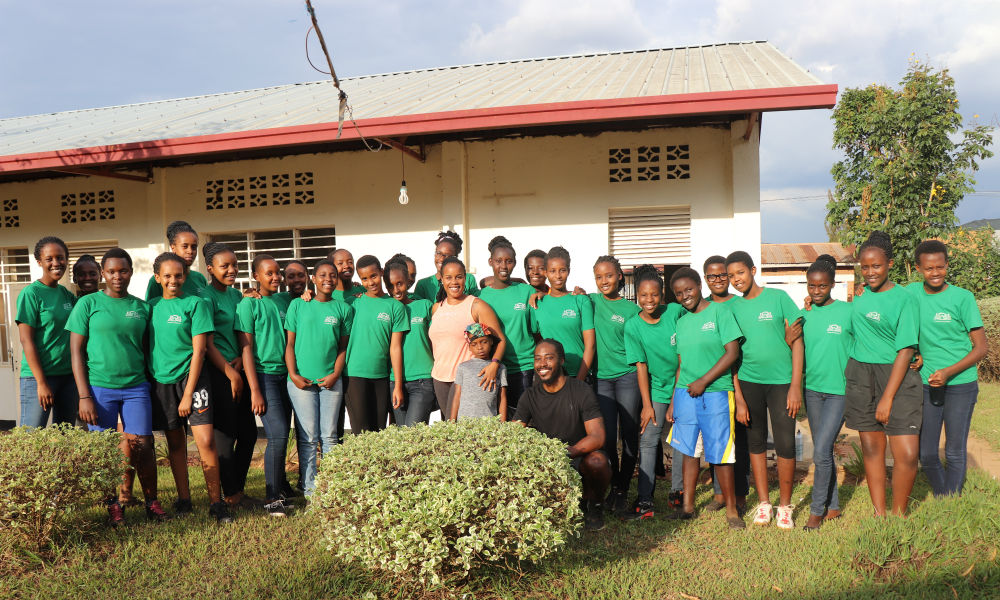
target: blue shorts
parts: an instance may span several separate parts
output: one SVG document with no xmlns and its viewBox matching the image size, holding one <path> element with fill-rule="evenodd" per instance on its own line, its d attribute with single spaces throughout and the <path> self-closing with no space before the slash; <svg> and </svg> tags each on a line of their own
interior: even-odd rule
<svg viewBox="0 0 1000 600">
<path fill-rule="evenodd" d="M 152 436 L 152 405 L 150 393 L 151 387 L 147 381 L 139 385 L 130 388 L 116 389 L 91 386 L 91 393 L 95 403 L 98 420 L 98 425 L 88 425 L 89 431 L 103 431 L 116 428 L 120 414 L 124 432 L 132 435 L 147 436 Z"/>
<path fill-rule="evenodd" d="M 691 397 L 685 388 L 676 388 L 673 397 L 673 414 L 674 422 L 668 437 L 668 443 L 686 456 L 695 456 L 699 433 L 702 435 L 705 460 L 711 464 L 731 464 L 735 462 L 734 439 L 734 425 L 735 405 L 733 391 L 706 392 L 698 397 Z"/>
</svg>

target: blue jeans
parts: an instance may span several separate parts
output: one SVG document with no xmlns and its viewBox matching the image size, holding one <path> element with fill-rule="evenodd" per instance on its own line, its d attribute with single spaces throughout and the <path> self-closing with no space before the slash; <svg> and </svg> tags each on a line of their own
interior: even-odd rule
<svg viewBox="0 0 1000 600">
<path fill-rule="evenodd" d="M 669 404 L 658 402 L 651 402 L 654 410 L 654 421 L 648 423 L 645 430 L 640 436 L 639 447 L 638 502 L 652 502 L 655 486 L 656 455 L 661 435 L 665 425 L 665 417 Z M 674 469 L 679 473 L 680 469 Z"/>
<path fill-rule="evenodd" d="M 317 450 L 320 446 L 324 454 L 337 444 L 337 423 L 339 419 L 340 407 L 343 402 L 343 379 L 338 379 L 331 390 L 314 384 L 304 389 L 297 388 L 291 381 L 287 381 L 288 394 L 298 424 L 297 437 L 303 491 L 306 496 L 310 496 L 314 490 L 317 471 Z"/>
<path fill-rule="evenodd" d="M 42 409 L 38 397 L 37 380 L 33 377 L 20 377 L 20 425 L 37 428 L 46 427 L 51 411 L 53 424 L 64 423 L 74 424 L 77 416 L 79 399 L 73 374 L 49 376 L 45 378 L 54 397 L 53 403 L 49 409 Z"/>
<path fill-rule="evenodd" d="M 639 425 L 642 403 L 639 391 L 637 372 L 632 372 L 613 379 L 598 379 L 596 383 L 597 400 L 605 423 L 605 439 L 604 452 L 610 459 L 612 470 L 612 490 L 621 492 L 628 490 L 638 458 L 639 432 Z M 619 432 L 621 437 L 623 450 L 619 461 L 618 448 Z"/>
<path fill-rule="evenodd" d="M 287 375 L 257 373 L 266 406 L 266 412 L 260 416 L 267 441 L 264 458 L 266 497 L 268 502 L 278 499 L 287 484 L 285 470 L 287 445 L 290 431 L 292 409 L 286 385 Z"/>
<path fill-rule="evenodd" d="M 811 515 L 822 516 L 828 510 L 840 510 L 836 466 L 834 460 L 833 447 L 844 423 L 844 412 L 846 399 L 844 395 L 822 393 L 805 389 L 805 406 L 813 443 L 814 481 L 810 511 Z"/>
<path fill-rule="evenodd" d="M 426 378 L 410 381 L 406 381 L 403 386 L 404 400 L 400 408 L 392 408 L 396 426 L 411 426 L 421 423 L 428 424 L 431 413 L 437 408 L 432 378 Z M 389 381 L 390 398 L 396 383 Z"/>
<path fill-rule="evenodd" d="M 967 463 L 967 443 L 972 415 L 978 396 L 978 381 L 964 384 L 948 385 L 941 388 L 933 388 L 924 384 L 923 422 L 920 434 L 920 461 L 935 496 L 960 494 L 964 485 Z M 939 443 L 943 424 L 945 434 L 945 450 L 946 466 L 942 466 L 939 454 Z M 936 407 L 932 400 L 941 405 Z"/>
</svg>

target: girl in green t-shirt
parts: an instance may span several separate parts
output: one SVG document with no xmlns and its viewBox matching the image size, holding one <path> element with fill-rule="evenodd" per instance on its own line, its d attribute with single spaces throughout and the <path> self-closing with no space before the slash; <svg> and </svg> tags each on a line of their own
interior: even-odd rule
<svg viewBox="0 0 1000 600">
<path fill-rule="evenodd" d="M 567 250 L 559 245 L 550 249 L 546 256 L 546 276 L 549 283 L 548 293 L 539 299 L 534 310 L 534 321 L 536 341 L 545 338 L 557 339 L 564 346 L 566 357 L 564 368 L 568 376 L 586 380 L 590 373 L 594 362 L 596 343 L 596 335 L 594 329 L 594 309 L 590 298 L 585 295 L 570 294 L 566 286 L 570 271 L 570 256 Z"/>
<path fill-rule="evenodd" d="M 181 257 L 189 267 L 189 273 L 185 282 L 184 294 L 191 296 L 198 296 L 201 289 L 205 288 L 208 284 L 205 276 L 191 268 L 197 257 L 199 239 L 195 230 L 185 221 L 178 220 L 170 223 L 165 231 L 169 246 L 169 251 Z M 145 299 L 148 301 L 153 298 L 162 296 L 162 287 L 156 280 L 154 275 L 148 282 Z"/>
<path fill-rule="evenodd" d="M 640 312 L 639 306 L 620 295 L 625 283 L 624 273 L 616 257 L 606 255 L 598 258 L 593 267 L 595 282 L 598 292 L 589 295 L 594 307 L 596 395 L 605 423 L 606 434 L 604 450 L 612 465 L 612 482 L 606 504 L 606 509 L 622 514 L 627 514 L 627 494 L 638 458 L 639 423 L 642 406 L 636 367 L 626 360 L 624 335 L 626 324 Z M 619 433 L 623 450 L 619 458 L 618 447 Z"/>
<path fill-rule="evenodd" d="M 281 273 L 277 261 L 269 254 L 259 254 L 254 257 L 252 268 L 261 298 L 244 298 L 237 307 L 237 320 L 235 328 L 239 333 L 243 350 L 243 364 L 250 390 L 252 412 L 261 418 L 267 439 L 264 462 L 266 498 L 265 510 L 270 516 L 281 517 L 286 515 L 285 498 L 290 497 L 292 492 L 285 473 L 285 459 L 292 412 L 286 381 L 284 321 L 288 306 L 287 299 L 277 295 L 281 280 Z"/>
<path fill-rule="evenodd" d="M 79 396 L 79 417 L 93 431 L 116 429 L 120 417 L 123 427 L 123 450 L 137 473 L 145 498 L 147 519 L 159 521 L 166 520 L 166 514 L 157 498 L 157 481 L 152 432 L 152 412 L 149 383 L 146 379 L 146 337 L 150 316 L 150 306 L 127 291 L 133 273 L 132 260 L 126 250 L 116 247 L 108 250 L 101 259 L 102 274 L 107 286 L 103 292 L 90 294 L 78 300 L 66 324 L 69 331 L 73 373 Z M 111 525 L 116 526 L 124 520 L 124 510 L 113 490 L 109 492 L 107 502 Z"/>
<path fill-rule="evenodd" d="M 506 370 L 507 384 L 507 416 L 512 418 L 520 397 L 533 383 L 534 340 L 532 333 L 532 312 L 529 307 L 529 299 L 537 290 L 530 285 L 513 279 L 512 274 L 516 264 L 516 253 L 510 241 L 505 236 L 495 236 L 488 245 L 490 255 L 489 262 L 494 276 L 485 279 L 488 284 L 482 287 L 479 297 L 492 307 L 503 327 L 507 341 L 503 361 Z"/>
<path fill-rule="evenodd" d="M 213 410 L 217 401 L 230 399 L 212 397 L 209 374 L 203 369 L 208 339 L 215 329 L 210 304 L 199 296 L 188 296 L 182 292 L 188 269 L 185 259 L 171 252 L 158 255 L 153 264 L 154 276 L 164 295 L 150 300 L 151 312 L 149 334 L 150 356 L 149 364 L 153 380 L 153 417 L 154 429 L 165 431 L 169 460 L 176 486 L 178 499 L 174 504 L 175 514 L 192 513 L 192 506 L 187 464 L 187 437 L 184 424 L 189 425 L 198 449 L 210 504 L 209 513 L 220 523 L 229 523 L 233 520 L 226 503 L 222 501 L 218 456 L 216 451 L 213 427 Z"/>
<path fill-rule="evenodd" d="M 327 259 L 331 260 L 338 271 L 339 275 L 338 285 L 333 294 L 333 299 L 351 302 L 356 297 L 365 293 L 365 288 L 353 280 L 355 273 L 355 267 L 353 255 L 348 249 L 341 248 L 330 252 L 327 256 Z M 341 426 L 342 428 L 343 419 L 341 419 Z M 339 432 L 341 437 L 343 432 Z"/>
<path fill-rule="evenodd" d="M 243 370 L 243 340 L 236 330 L 237 308 L 243 299 L 242 293 L 233 288 L 240 270 L 236 253 L 227 245 L 211 241 L 203 247 L 202 251 L 210 283 L 200 294 L 211 306 L 214 329 L 208 340 L 206 369 L 210 378 L 212 395 L 215 402 L 213 409 L 213 422 L 223 496 L 230 507 L 247 508 L 260 507 L 262 502 L 245 495 L 245 484 L 258 434 L 256 423 L 247 394 L 248 385 Z"/>
<path fill-rule="evenodd" d="M 89 254 L 85 254 L 80 256 L 74 264 L 72 270 L 72 277 L 73 283 L 77 286 L 76 297 L 80 298 L 91 293 L 98 291 L 101 280 L 101 273 L 100 268 L 94 256 Z"/>
<path fill-rule="evenodd" d="M 845 372 L 845 421 L 847 426 L 859 432 L 865 457 L 865 473 L 876 516 L 886 515 L 886 473 L 885 454 L 887 442 L 891 448 L 894 461 L 892 511 L 897 515 L 905 515 L 917 472 L 923 397 L 919 375 L 910 366 L 918 340 L 918 310 L 916 298 L 888 278 L 893 264 L 893 247 L 888 234 L 874 230 L 859 249 L 858 260 L 866 287 L 863 295 L 855 297 L 852 303 L 852 322 L 854 341 Z"/>
<path fill-rule="evenodd" d="M 524 259 L 524 269 L 527 281 L 536 291 L 544 294 L 548 293 L 549 288 L 547 283 L 545 266 L 547 255 L 542 249 L 535 249 L 528 252 Z"/>
<path fill-rule="evenodd" d="M 923 283 L 912 283 L 906 288 L 917 298 L 919 310 L 919 351 L 922 364 L 920 371 L 923 382 L 923 415 L 920 436 L 920 461 L 935 496 L 960 494 L 964 484 L 967 460 L 967 443 L 972 414 L 978 395 L 978 376 L 976 365 L 988 353 L 988 344 L 979 310 L 972 292 L 947 283 L 948 267 L 948 254 L 946 245 L 936 240 L 925 240 L 915 250 L 916 267 L 924 279 Z M 942 426 L 945 432 L 945 449 L 946 465 L 942 466 L 939 454 L 939 444 Z"/>
<path fill-rule="evenodd" d="M 413 297 L 408 291 L 415 281 L 411 271 L 412 260 L 401 254 L 396 254 L 386 263 L 383 275 L 388 294 L 403 305 L 410 328 L 404 335 L 402 344 L 403 364 L 403 397 L 401 402 L 393 408 L 395 424 L 399 426 L 411 426 L 421 423 L 427 424 L 435 407 L 435 397 L 431 371 L 433 367 L 433 352 L 428 332 L 431 322 L 431 302 L 425 299 Z M 395 373 L 390 373 L 390 388 L 395 390 Z"/>
<path fill-rule="evenodd" d="M 59 283 L 67 268 L 68 249 L 60 238 L 42 237 L 35 245 L 34 256 L 42 272 L 41 278 L 24 288 L 17 297 L 15 318 L 23 351 L 20 373 L 20 425 L 30 427 L 45 427 L 52 412 L 53 424 L 74 422 L 77 414 L 78 398 L 72 374 L 69 345 L 70 333 L 64 328 L 77 297 Z"/>
<path fill-rule="evenodd" d="M 439 302 L 444 299 L 445 293 L 441 283 L 442 274 L 441 270 L 444 260 L 450 257 L 456 257 L 462 252 L 463 242 L 461 236 L 455 231 L 441 231 L 435 241 L 435 253 L 434 257 L 435 273 L 418 281 L 413 293 L 418 297 L 426 299 L 432 302 Z M 473 274 L 466 273 L 464 293 L 477 296 L 479 291 Z"/>
</svg>

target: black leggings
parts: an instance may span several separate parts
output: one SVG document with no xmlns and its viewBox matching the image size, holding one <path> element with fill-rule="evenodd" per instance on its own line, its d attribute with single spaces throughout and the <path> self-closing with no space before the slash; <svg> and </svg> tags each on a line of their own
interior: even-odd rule
<svg viewBox="0 0 1000 600">
<path fill-rule="evenodd" d="M 244 491 L 246 480 L 257 438 L 257 428 L 254 416 L 251 410 L 249 395 L 245 392 L 249 389 L 244 376 L 244 392 L 238 402 L 233 402 L 230 380 L 212 364 L 206 363 L 205 367 L 209 373 L 214 415 L 214 437 L 219 460 L 219 468 L 223 495 L 229 497 Z"/>
<path fill-rule="evenodd" d="M 388 377 L 376 379 L 372 379 L 353 376 L 349 378 L 346 402 L 348 416 L 350 420 L 352 434 L 359 434 L 366 431 L 379 431 L 385 428 L 387 420 L 391 407 L 391 397 Z"/>
<path fill-rule="evenodd" d="M 434 390 L 436 400 L 441 413 L 441 419 L 446 421 L 450 419 L 451 401 L 454 396 L 454 381 L 448 382 L 432 379 L 432 383 Z"/>
<path fill-rule="evenodd" d="M 768 414 L 770 414 L 771 425 L 776 455 L 780 458 L 795 459 L 795 419 L 789 416 L 787 410 L 787 396 L 790 384 L 764 384 L 740 381 L 741 390 L 748 407 L 750 422 L 747 432 L 748 449 L 751 454 L 761 454 L 766 452 L 766 446 L 768 430 Z"/>
</svg>

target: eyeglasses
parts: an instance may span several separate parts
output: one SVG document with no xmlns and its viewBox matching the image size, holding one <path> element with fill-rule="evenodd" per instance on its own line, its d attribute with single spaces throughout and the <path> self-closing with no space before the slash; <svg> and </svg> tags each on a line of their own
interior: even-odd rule
<svg viewBox="0 0 1000 600">
<path fill-rule="evenodd" d="M 705 276 L 705 280 L 712 282 L 717 281 L 728 280 L 728 274 L 709 274 Z"/>
</svg>

